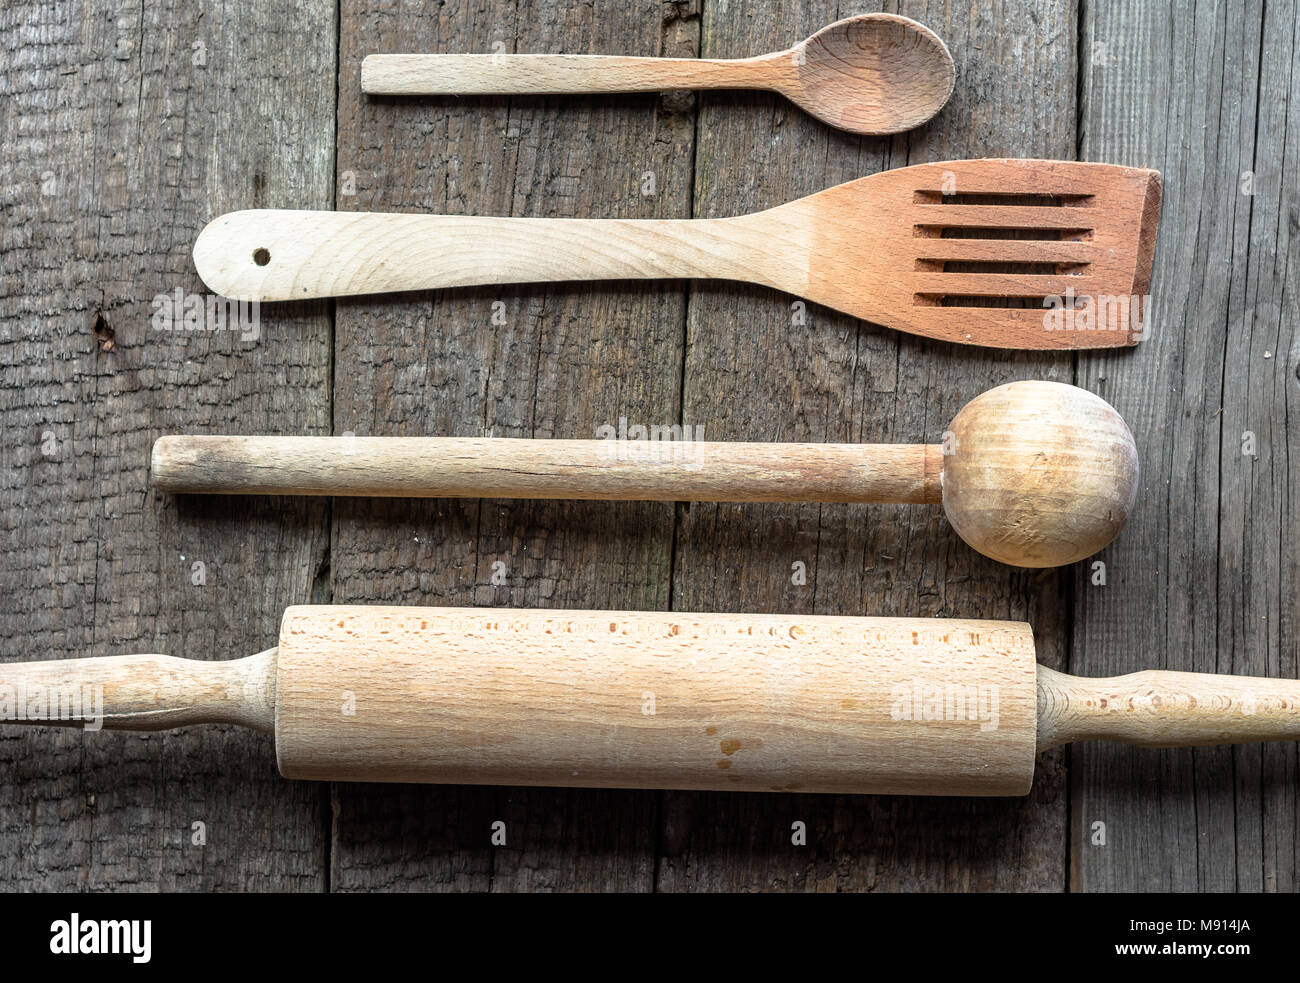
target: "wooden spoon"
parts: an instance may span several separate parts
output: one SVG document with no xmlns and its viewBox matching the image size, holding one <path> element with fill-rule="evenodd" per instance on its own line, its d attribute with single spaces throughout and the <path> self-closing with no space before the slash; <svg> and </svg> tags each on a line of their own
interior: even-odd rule
<svg viewBox="0 0 1300 983">
<path fill-rule="evenodd" d="M 955 417 L 941 445 L 784 444 L 641 440 L 540 440 L 497 438 L 422 438 L 165 436 L 154 444 L 150 473 L 157 488 L 171 493 L 203 493 L 723 501 L 803 501 L 942 504 L 954 529 L 973 549 L 1002 562 L 1027 568 L 1072 564 L 1104 548 L 1120 532 L 1134 504 L 1139 464 L 1132 435 L 1118 413 L 1100 397 L 1071 385 L 1028 380 L 995 388 L 971 401 Z"/>
<path fill-rule="evenodd" d="M 1140 338 L 1160 207 L 1160 175 L 1155 171 L 1095 163 L 1037 160 L 972 160 L 917 165 L 865 177 L 765 211 L 733 218 L 677 220 L 590 220 L 250 209 L 221 215 L 202 230 L 193 251 L 197 270 L 211 290 L 231 298 L 270 301 L 476 285 L 570 280 L 719 278 L 764 284 L 910 333 L 961 343 L 1005 348 L 1074 349 L 1132 345 Z"/>
<path fill-rule="evenodd" d="M 1300 740 L 1300 681 L 1285 679 L 1153 670 L 1106 678 L 1077 678 L 1038 664 L 1029 624 L 970 619 L 323 605 L 289 607 L 282 620 L 278 647 L 242 659 L 210 662 L 147 654 L 0 664 L 0 723 L 156 731 L 207 723 L 235 724 L 274 734 L 276 762 L 286 778 L 314 780 L 944 795 L 1025 795 L 1031 790 L 1037 753 L 1075 740 L 1111 740 L 1150 748 Z"/>
<path fill-rule="evenodd" d="M 922 125 L 939 111 L 953 91 L 955 72 L 952 58 L 941 39 L 923 25 L 902 16 L 878 13 L 848 18 L 827 26 L 793 48 L 756 57 L 736 60 L 627 57 L 590 55 L 448 54 L 375 54 L 364 58 L 361 74 L 363 92 L 402 95 L 459 94 L 545 94 L 735 88 L 776 90 L 825 123 L 856 133 L 871 135 L 898 133 Z"/>
</svg>

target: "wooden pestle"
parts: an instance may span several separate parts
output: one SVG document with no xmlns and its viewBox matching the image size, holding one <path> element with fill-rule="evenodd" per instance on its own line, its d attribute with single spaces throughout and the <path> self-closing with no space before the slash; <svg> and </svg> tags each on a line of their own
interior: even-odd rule
<svg viewBox="0 0 1300 983">
<path fill-rule="evenodd" d="M 792 502 L 797 501 L 941 504 L 958 534 L 977 551 L 1005 563 L 1031 568 L 1064 565 L 1089 556 L 1110 543 L 1123 527 L 1136 499 L 1138 460 L 1132 435 L 1116 411 L 1098 396 L 1073 386 L 1046 381 L 1022 381 L 994 388 L 965 405 L 937 445 L 808 444 L 619 440 L 542 440 L 490 438 L 164 436 L 154 444 L 151 466 L 154 485 L 170 493 L 212 493 Z"/>
</svg>

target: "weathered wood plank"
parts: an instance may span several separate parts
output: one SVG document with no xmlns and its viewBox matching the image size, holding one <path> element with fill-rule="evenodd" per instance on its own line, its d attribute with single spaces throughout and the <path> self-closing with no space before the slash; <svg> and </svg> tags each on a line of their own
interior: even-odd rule
<svg viewBox="0 0 1300 983">
<path fill-rule="evenodd" d="M 4 526 L 0 626 L 5 661 L 150 651 L 204 659 L 248 654 L 273 644 L 284 604 L 309 598 L 327 540 L 326 508 L 317 503 L 161 500 L 148 486 L 149 447 L 162 431 L 317 432 L 328 427 L 329 319 L 324 305 L 261 311 L 260 332 L 157 330 L 155 295 L 202 294 L 189 257 L 194 237 L 207 220 L 226 209 L 256 206 L 327 206 L 332 201 L 335 50 L 333 4 L 304 0 L 285 8 L 179 3 L 6 3 L 0 10 L 0 172 L 5 175 L 0 226 L 0 415 L 7 438 L 0 446 L 0 512 Z M 160 735 L 8 729 L 0 737 L 0 884 L 7 889 L 321 889 L 326 845 L 320 789 L 278 779 L 270 738 L 230 728 L 205 728 Z M 206 846 L 194 845 L 194 823 L 205 823 Z"/>
<path fill-rule="evenodd" d="M 393 3 L 345 3 L 342 8 L 339 171 L 343 209 L 418 210 L 461 214 L 668 218 L 689 215 L 694 102 L 681 95 L 531 98 L 406 99 L 362 96 L 358 78 L 363 55 L 380 51 L 488 51 L 693 55 L 696 24 L 685 5 L 643 1 L 616 5 L 450 3 L 416 11 Z M 589 437 L 605 423 L 671 423 L 677 419 L 685 305 L 681 286 L 609 284 L 465 290 L 338 303 L 335 431 L 370 435 L 397 434 Z M 343 501 L 336 503 L 331 573 L 336 600 L 538 607 L 663 608 L 667 603 L 673 506 L 629 503 Z M 333 889 L 649 890 L 652 887 L 656 793 L 339 785 L 334 789 Z M 491 846 L 492 825 L 505 822 L 506 845 Z M 652 173 L 655 195 L 640 193 Z"/>
<path fill-rule="evenodd" d="M 1141 453 L 1140 507 L 1108 557 L 1108 586 L 1079 588 L 1072 671 L 1103 676 L 1148 667 L 1294 677 L 1298 667 L 1296 522 L 1298 361 L 1296 273 L 1300 82 L 1299 19 L 1293 4 L 1088 1 L 1084 7 L 1082 153 L 1086 158 L 1155 167 L 1165 172 L 1164 205 L 1154 280 L 1155 316 L 1146 340 L 1130 355 L 1081 357 L 1080 376 L 1118 408 L 1133 428 Z M 1294 891 L 1300 839 L 1296 745 L 1153 752 L 1105 745 L 1078 746 L 1073 753 L 1075 816 L 1072 886 L 1078 890 Z M 1106 845 L 1093 842 L 1095 823 L 1105 823 Z"/>
<path fill-rule="evenodd" d="M 1046 757 L 1031 798 L 1015 801 L 668 794 L 659 885 L 664 890 L 862 890 L 1063 889 L 1065 845 L 1065 785 L 1058 754 Z M 958 66 L 957 89 L 948 107 L 924 129 L 892 140 L 854 138 L 818 124 L 778 98 L 755 94 L 709 94 L 702 99 L 695 183 L 695 215 L 709 218 L 769 206 L 878 170 L 924 161 L 986 156 L 1073 157 L 1075 82 L 1074 11 L 1068 2 L 957 4 L 903 3 L 899 11 L 930 26 L 948 43 Z M 713 439 L 913 442 L 938 440 L 959 406 L 993 385 L 1027 376 L 1072 380 L 1069 356 L 1015 355 L 930 343 L 811 307 L 802 323 L 785 295 L 710 283 L 691 287 L 683 422 L 704 425 Z M 1059 573 L 1018 574 L 970 551 L 946 525 L 940 511 L 911 507 L 694 505 L 681 510 L 672 599 L 674 608 L 1024 618 L 1034 622 L 1043 660 L 1061 664 L 1066 581 Z M 779 48 L 837 18 L 874 9 L 872 4 L 793 2 L 705 4 L 703 54 L 737 56 Z M 805 822 L 808 846 L 793 846 L 791 824 Z M 807 585 L 792 584 L 794 562 L 805 564 Z"/>
</svg>

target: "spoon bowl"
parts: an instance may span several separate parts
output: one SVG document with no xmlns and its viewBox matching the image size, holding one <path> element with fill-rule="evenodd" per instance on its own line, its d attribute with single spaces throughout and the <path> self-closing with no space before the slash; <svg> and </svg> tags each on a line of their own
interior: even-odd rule
<svg viewBox="0 0 1300 983">
<path fill-rule="evenodd" d="M 920 126 L 937 114 L 949 98 L 955 86 L 955 65 L 945 43 L 924 25 L 904 17 L 880 13 L 847 18 L 824 28 L 788 52 L 794 69 L 790 81 L 779 86 L 781 92 L 815 118 L 846 131 L 867 135 L 897 133 Z"/>
</svg>

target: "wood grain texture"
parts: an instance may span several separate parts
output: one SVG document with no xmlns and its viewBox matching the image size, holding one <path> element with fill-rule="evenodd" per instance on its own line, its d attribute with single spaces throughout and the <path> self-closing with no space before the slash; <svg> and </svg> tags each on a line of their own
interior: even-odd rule
<svg viewBox="0 0 1300 983">
<path fill-rule="evenodd" d="M 265 649 L 286 598 L 309 599 L 328 543 L 323 504 L 268 501 L 198 508 L 151 494 L 147 481 L 148 446 L 170 424 L 197 431 L 281 428 L 310 434 L 328 427 L 329 317 L 321 304 L 262 311 L 257 332 L 220 329 L 210 320 L 159 327 L 164 298 L 204 295 L 189 258 L 194 236 L 215 215 L 239 206 L 327 206 L 333 199 L 334 5 L 304 0 L 275 8 L 183 3 L 5 3 L 0 9 L 0 228 L 0 413 L 7 438 L 0 447 L 0 508 L 4 530 L 0 577 L 3 660 L 46 659 L 152 650 L 201 659 Z M 283 785 L 267 763 L 271 738 L 236 729 L 206 728 L 164 735 L 5 732 L 0 746 L 0 885 L 9 890 L 320 890 L 325 884 L 321 789 Z M 195 844 L 196 823 L 202 823 L 207 844 Z"/>
<path fill-rule="evenodd" d="M 922 25 L 895 15 L 877 13 L 842 19 L 817 31 L 813 36 L 783 50 L 731 59 L 677 58 L 636 58 L 602 55 L 468 54 L 375 54 L 362 61 L 362 91 L 386 94 L 529 94 L 656 91 L 666 89 L 752 88 L 779 91 L 823 122 L 861 134 L 887 134 L 905 131 L 921 124 L 938 112 L 951 94 L 954 82 L 953 61 L 941 39 Z"/>
<path fill-rule="evenodd" d="M 484 50 L 500 39 L 509 51 L 547 50 L 694 57 L 698 25 L 685 6 L 652 2 L 602 5 L 599 13 L 572 3 L 447 4 L 422 10 L 344 2 L 340 86 L 340 189 L 353 174 L 358 194 L 338 198 L 341 210 L 401 209 L 444 213 L 652 219 L 689 217 L 694 116 L 692 96 L 412 99 L 363 96 L 358 85 L 361 58 L 374 50 Z M 458 290 L 430 295 L 339 302 L 334 430 L 364 435 L 425 435 L 592 438 L 601 425 L 677 422 L 685 293 L 676 285 L 618 285 Z M 336 502 L 331 577 L 336 601 L 662 609 L 667 605 L 673 506 L 662 504 L 350 500 Z M 333 889 L 649 890 L 653 887 L 656 793 L 465 788 L 399 789 L 338 785 L 334 792 Z M 506 846 L 490 844 L 492 822 L 506 823 Z"/>
<path fill-rule="evenodd" d="M 1300 339 L 1296 290 L 1300 141 L 1300 20 L 1294 5 L 1269 3 L 1091 2 L 1084 4 L 1080 147 L 1085 157 L 1164 169 L 1169 178 L 1153 283 L 1157 316 L 1137 358 L 1081 358 L 1080 382 L 1111 399 L 1140 437 L 1143 506 L 1110 552 L 1105 588 L 1081 583 L 1077 596 L 1072 671 L 1089 675 L 1119 674 L 1146 664 L 1163 668 L 1296 677 L 1300 661 L 1300 594 L 1297 590 L 1296 518 Z M 1072 840 L 1072 887 L 1085 891 L 1294 891 L 1300 846 L 1300 779 L 1295 744 L 1150 753 L 1099 745 L 1073 750 L 1075 834 Z M 1105 823 L 1106 845 L 1093 843 L 1095 823 Z"/>
<path fill-rule="evenodd" d="M 1061 751 L 1042 758 L 1033 792 L 1027 800 L 926 800 L 666 793 L 658 889 L 847 891 L 1001 889 L 1061 890 L 1064 886 L 1066 793 Z M 903 3 L 898 12 L 927 24 L 945 39 L 957 62 L 958 89 L 944 111 L 924 128 L 894 140 L 855 138 L 828 130 L 770 97 L 703 94 L 695 179 L 695 216 L 705 218 L 762 208 L 891 167 L 978 156 L 1073 157 L 1074 9 L 1071 3 Z M 1017 378 L 1072 378 L 1068 356 L 992 353 L 914 339 L 812 307 L 792 309 L 788 296 L 704 283 L 692 288 L 682 421 L 703 424 L 713 439 L 909 442 L 932 438 L 975 393 Z M 849 614 L 983 616 L 1032 622 L 1042 662 L 1060 668 L 1067 578 L 1053 573 L 1017 574 L 968 550 L 938 516 L 901 507 L 695 505 L 680 508 L 673 586 L 673 608 Z M 723 57 L 764 48 L 836 15 L 831 3 L 731 3 L 704 6 L 705 55 Z M 1038 40 L 1031 44 L 1005 26 L 1033 22 Z M 791 823 L 806 822 L 807 846 L 792 845 Z"/>
</svg>

